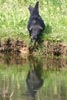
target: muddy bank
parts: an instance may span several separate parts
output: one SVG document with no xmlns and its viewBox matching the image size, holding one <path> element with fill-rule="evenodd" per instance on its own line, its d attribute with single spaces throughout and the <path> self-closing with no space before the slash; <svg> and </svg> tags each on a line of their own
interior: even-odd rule
<svg viewBox="0 0 67 100">
<path fill-rule="evenodd" d="M 5 41 L 0 41 L 0 53 L 4 53 L 8 52 L 17 53 L 23 52 L 24 54 L 25 51 L 28 52 L 28 47 L 27 45 L 24 41 L 20 40 L 16 39 L 18 40 L 16 40 L 9 38 Z"/>
<path fill-rule="evenodd" d="M 48 41 L 44 41 L 44 45 L 45 51 L 44 49 L 44 54 L 49 55 L 56 56 L 60 56 L 62 55 L 66 56 L 67 54 L 67 44 L 62 42 L 57 42 L 59 41 L 55 42 L 54 40 L 54 42 Z"/>
<path fill-rule="evenodd" d="M 9 38 L 5 41 L 0 41 L 0 53 L 12 52 L 15 53 L 30 54 L 33 54 L 33 52 L 37 53 L 39 51 L 34 49 L 33 48 L 32 46 L 28 47 L 30 46 L 26 44 L 25 41 L 20 40 L 16 40 Z M 51 55 L 54 56 L 52 55 L 58 56 L 65 55 L 66 57 L 67 53 L 67 44 L 60 42 L 54 42 L 48 41 L 44 41 L 41 47 L 42 49 L 43 50 L 39 52 L 42 52 L 43 55 Z"/>
</svg>

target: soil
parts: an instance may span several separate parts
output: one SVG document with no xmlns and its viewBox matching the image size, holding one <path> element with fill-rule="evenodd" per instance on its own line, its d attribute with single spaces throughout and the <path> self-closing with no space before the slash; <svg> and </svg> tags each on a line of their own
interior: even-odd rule
<svg viewBox="0 0 67 100">
<path fill-rule="evenodd" d="M 25 41 L 22 41 L 22 40 L 14 40 L 14 39 L 8 38 L 6 41 L 0 41 L 0 53 L 6 53 L 6 52 L 23 53 L 23 54 L 25 53 L 25 54 L 32 54 L 35 51 L 37 53 L 37 50 L 35 51 L 34 47 L 33 46 L 30 46 L 25 43 Z M 51 41 L 45 41 L 43 42 L 42 47 L 43 48 L 43 51 L 42 52 L 43 55 L 55 55 L 55 56 L 60 56 L 60 55 L 67 55 L 67 44 L 64 43 L 63 42 L 51 42 Z M 37 48 L 36 48 L 37 49 Z"/>
</svg>

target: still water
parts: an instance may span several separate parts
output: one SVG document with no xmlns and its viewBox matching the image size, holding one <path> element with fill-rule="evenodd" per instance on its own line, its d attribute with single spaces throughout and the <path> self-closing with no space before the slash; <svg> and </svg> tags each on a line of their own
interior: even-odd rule
<svg viewBox="0 0 67 100">
<path fill-rule="evenodd" d="M 31 55 L 32 56 L 25 57 L 24 55 L 24 57 L 18 54 L 0 54 L 0 100 L 67 100 L 67 60 L 66 58 L 58 57 L 60 58 L 54 57 L 35 57 Z"/>
</svg>

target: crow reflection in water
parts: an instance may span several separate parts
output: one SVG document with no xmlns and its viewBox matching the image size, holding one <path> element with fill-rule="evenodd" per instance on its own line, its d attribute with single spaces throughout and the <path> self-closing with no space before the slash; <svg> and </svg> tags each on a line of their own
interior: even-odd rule
<svg viewBox="0 0 67 100">
<path fill-rule="evenodd" d="M 42 72 L 42 63 L 41 59 L 38 59 L 34 57 L 29 57 L 30 69 L 28 73 L 26 81 L 27 87 L 27 95 L 31 97 L 33 97 L 31 98 L 35 100 L 37 98 L 35 97 L 38 89 L 43 85 Z"/>
</svg>

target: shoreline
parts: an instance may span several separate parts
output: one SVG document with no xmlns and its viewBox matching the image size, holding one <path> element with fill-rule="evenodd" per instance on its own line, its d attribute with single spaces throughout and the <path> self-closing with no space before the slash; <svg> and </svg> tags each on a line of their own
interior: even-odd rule
<svg viewBox="0 0 67 100">
<path fill-rule="evenodd" d="M 44 41 L 41 47 L 39 47 L 39 49 L 34 50 L 36 49 L 28 49 L 33 47 L 31 46 L 30 46 L 26 43 L 25 42 L 25 41 L 17 39 L 18 40 L 11 39 L 13 38 L 9 38 L 5 41 L 0 41 L 0 53 L 12 52 L 15 53 L 29 54 L 33 54 L 35 51 L 36 55 L 38 52 L 43 54 L 44 55 L 49 55 L 54 56 L 52 55 L 57 56 L 61 56 L 62 55 L 66 56 L 67 54 L 67 44 L 63 43 L 65 42 L 61 42 L 59 41 L 60 42 L 56 41 L 58 42 L 52 41 Z M 43 50 L 38 50 L 41 49 Z"/>
</svg>

